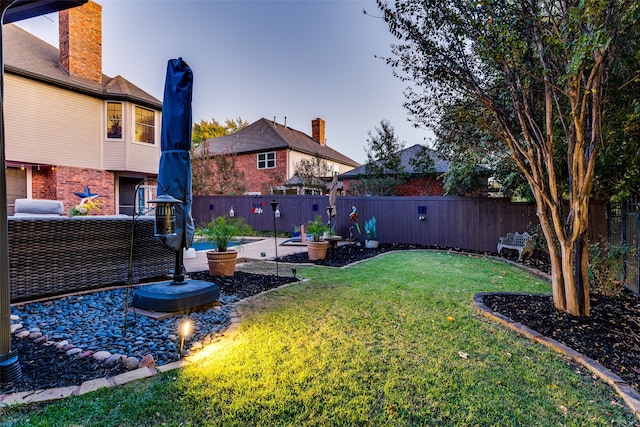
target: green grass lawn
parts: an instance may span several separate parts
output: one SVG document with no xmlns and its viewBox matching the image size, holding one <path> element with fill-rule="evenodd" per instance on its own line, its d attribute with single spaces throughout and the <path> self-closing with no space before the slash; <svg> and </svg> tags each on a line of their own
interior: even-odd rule
<svg viewBox="0 0 640 427">
<path fill-rule="evenodd" d="M 393 252 L 345 269 L 298 267 L 298 275 L 311 280 L 282 288 L 243 302 L 237 307 L 243 318 L 240 333 L 201 363 L 149 379 L 49 404 L 0 409 L 1 425 L 148 426 L 169 425 L 276 426 L 360 426 L 557 426 L 635 425 L 636 420 L 612 389 L 558 355 L 480 316 L 472 302 L 473 294 L 484 291 L 513 291 L 549 293 L 549 285 L 510 265 L 488 259 L 429 251 Z"/>
</svg>

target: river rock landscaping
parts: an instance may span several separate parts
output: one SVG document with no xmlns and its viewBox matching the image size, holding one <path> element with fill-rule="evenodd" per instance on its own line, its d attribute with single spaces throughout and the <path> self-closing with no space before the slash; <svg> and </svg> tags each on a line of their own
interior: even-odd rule
<svg viewBox="0 0 640 427">
<path fill-rule="evenodd" d="M 12 350 L 17 350 L 22 372 L 22 380 L 14 383 L 0 383 L 0 394 L 67 386 L 80 384 L 84 381 L 104 377 L 110 377 L 137 367 L 152 365 L 161 365 L 178 360 L 190 350 L 197 350 L 208 343 L 218 340 L 229 326 L 229 311 L 237 300 L 298 280 L 294 278 L 239 272 L 229 277 L 211 277 L 207 271 L 192 273 L 193 278 L 212 281 L 221 287 L 220 306 L 187 314 L 178 314 L 163 320 L 129 313 L 127 317 L 128 328 L 124 329 L 126 289 L 122 288 L 17 305 L 11 308 Z M 185 339 L 185 351 L 179 355 L 178 325 L 186 316 L 194 322 L 194 332 Z"/>
</svg>

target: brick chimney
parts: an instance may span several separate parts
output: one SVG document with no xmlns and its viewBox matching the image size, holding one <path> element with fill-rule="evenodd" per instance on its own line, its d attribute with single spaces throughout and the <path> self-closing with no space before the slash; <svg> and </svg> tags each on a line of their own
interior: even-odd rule
<svg viewBox="0 0 640 427">
<path fill-rule="evenodd" d="M 71 75 L 84 78 L 102 84 L 102 6 L 90 0 L 86 4 L 59 12 L 59 65 Z"/>
<path fill-rule="evenodd" d="M 325 146 L 326 142 L 325 137 L 325 122 L 322 118 L 317 118 L 312 121 L 312 138 L 317 141 L 320 145 Z"/>
</svg>

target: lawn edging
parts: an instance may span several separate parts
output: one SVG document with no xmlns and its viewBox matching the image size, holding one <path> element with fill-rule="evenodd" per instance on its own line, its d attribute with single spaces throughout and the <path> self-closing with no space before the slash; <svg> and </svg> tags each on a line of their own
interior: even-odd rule
<svg viewBox="0 0 640 427">
<path fill-rule="evenodd" d="M 480 313 L 485 317 L 497 322 L 522 335 L 557 352 L 566 356 L 588 369 L 599 378 L 614 388 L 637 418 L 640 419 L 640 394 L 617 375 L 594 360 L 581 354 L 564 344 L 543 335 L 534 330 L 499 313 L 492 310 L 483 303 L 483 296 L 491 294 L 509 295 L 522 294 L 520 293 L 498 292 L 482 292 L 474 295 L 473 300 L 474 304 Z"/>
</svg>

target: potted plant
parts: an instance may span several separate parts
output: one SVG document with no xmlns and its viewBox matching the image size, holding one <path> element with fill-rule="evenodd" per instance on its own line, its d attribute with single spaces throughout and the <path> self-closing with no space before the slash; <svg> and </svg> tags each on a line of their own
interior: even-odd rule
<svg viewBox="0 0 640 427">
<path fill-rule="evenodd" d="M 330 232 L 330 227 L 324 223 L 320 215 L 318 215 L 314 221 L 309 221 L 306 226 L 306 232 L 311 238 L 311 240 L 307 242 L 309 260 L 319 260 L 325 258 L 329 242 L 321 239 Z"/>
<path fill-rule="evenodd" d="M 212 221 L 203 226 L 196 229 L 196 235 L 200 236 L 203 240 L 211 242 L 215 244 L 217 248 L 213 250 L 207 251 L 207 255 L 209 271 L 211 275 L 224 276 L 232 276 L 235 271 L 235 267 L 237 256 L 237 251 L 233 249 L 228 248 L 229 243 L 234 237 L 253 234 L 253 229 L 240 217 L 235 217 L 231 218 L 224 214 L 223 216 L 213 217 Z"/>
<path fill-rule="evenodd" d="M 364 226 L 366 234 L 365 247 L 368 248 L 378 248 L 379 242 L 377 239 L 377 221 L 375 216 L 364 222 Z"/>
</svg>

